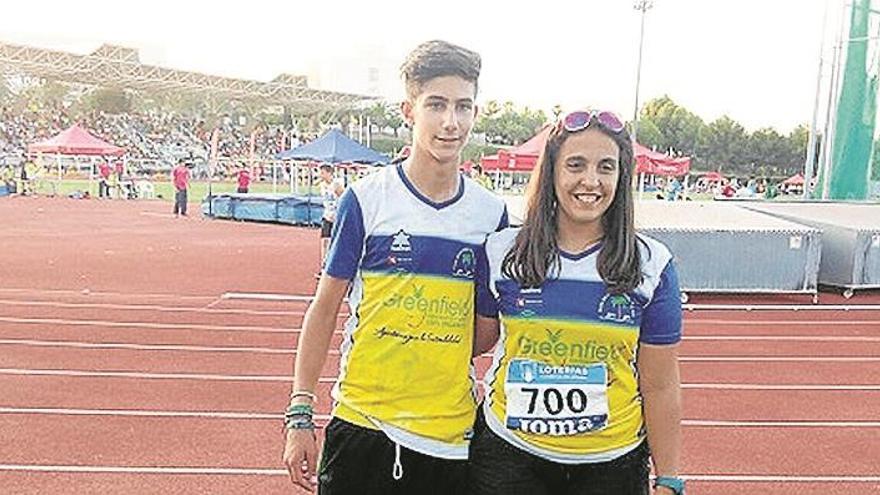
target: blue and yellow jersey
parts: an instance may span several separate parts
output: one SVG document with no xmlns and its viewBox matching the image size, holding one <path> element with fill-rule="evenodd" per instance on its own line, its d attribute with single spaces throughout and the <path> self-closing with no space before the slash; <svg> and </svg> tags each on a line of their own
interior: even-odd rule
<svg viewBox="0 0 880 495">
<path fill-rule="evenodd" d="M 629 452 L 644 440 L 645 435 L 636 359 L 640 342 L 661 345 L 677 344 L 681 337 L 681 304 L 676 272 L 667 248 L 653 239 L 638 236 L 644 280 L 634 292 L 615 295 L 609 293 L 597 270 L 597 260 L 601 244 L 577 255 L 561 253 L 559 269 L 539 287 L 522 287 L 516 281 L 502 275 L 502 261 L 512 246 L 519 229 L 507 229 L 487 238 L 484 256 L 479 252 L 477 274 L 477 311 L 480 315 L 500 318 L 500 339 L 495 349 L 492 364 L 485 377 L 486 395 L 484 406 L 487 423 L 494 433 L 523 450 L 552 461 L 564 463 L 604 462 Z"/>
<path fill-rule="evenodd" d="M 333 391 L 335 416 L 362 426 L 382 429 L 391 439 L 406 447 L 435 457 L 467 458 L 467 440 L 475 415 L 475 398 L 471 362 L 474 313 L 476 256 L 487 234 L 508 225 L 505 203 L 469 179 L 461 177 L 457 194 L 448 202 L 436 203 L 418 193 L 400 166 L 383 169 L 352 185 L 340 199 L 325 273 L 352 281 L 349 292 L 350 318 L 346 321 L 339 377 Z"/>
</svg>

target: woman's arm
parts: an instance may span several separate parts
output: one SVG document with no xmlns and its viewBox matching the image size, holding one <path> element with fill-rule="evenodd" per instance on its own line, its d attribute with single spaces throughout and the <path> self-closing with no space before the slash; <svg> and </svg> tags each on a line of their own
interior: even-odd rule
<svg viewBox="0 0 880 495">
<path fill-rule="evenodd" d="M 639 384 L 643 402 L 648 441 L 652 454 L 656 476 L 678 476 L 681 450 L 681 409 L 680 376 L 678 362 L 678 344 L 670 345 L 654 345 L 640 343 L 638 358 Z M 669 490 L 665 488 L 658 488 L 658 493 L 662 490 Z"/>
<path fill-rule="evenodd" d="M 498 319 L 477 315 L 475 323 L 475 331 L 473 347 L 473 356 L 478 356 L 492 349 L 495 345 L 499 337 L 500 328 Z"/>
</svg>

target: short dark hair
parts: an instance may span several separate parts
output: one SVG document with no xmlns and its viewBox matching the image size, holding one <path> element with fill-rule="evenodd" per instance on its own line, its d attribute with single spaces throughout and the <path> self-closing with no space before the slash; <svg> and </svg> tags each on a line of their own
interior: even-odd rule
<svg viewBox="0 0 880 495">
<path fill-rule="evenodd" d="M 423 84 L 435 78 L 449 76 L 457 76 L 474 84 L 476 90 L 477 84 L 481 69 L 481 56 L 475 52 L 451 43 L 440 40 L 433 40 L 422 43 L 409 53 L 400 70 L 405 85 L 408 99 L 417 96 Z"/>
<path fill-rule="evenodd" d="M 335 171 L 334 170 L 334 166 L 332 164 L 326 163 L 324 163 L 319 166 L 319 170 L 327 170 L 331 172 Z"/>
</svg>

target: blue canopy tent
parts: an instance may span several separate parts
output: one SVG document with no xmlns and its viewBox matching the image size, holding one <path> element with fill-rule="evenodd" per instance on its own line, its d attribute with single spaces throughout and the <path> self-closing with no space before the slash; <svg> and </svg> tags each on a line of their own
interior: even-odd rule
<svg viewBox="0 0 880 495">
<path fill-rule="evenodd" d="M 306 160 L 312 162 L 339 164 L 354 164 L 385 165 L 390 162 L 389 157 L 375 151 L 349 138 L 339 130 L 334 128 L 330 130 L 318 139 L 289 150 L 276 154 L 276 159 Z M 312 176 L 309 172 L 309 190 L 312 185 Z M 311 196 L 309 196 L 308 207 L 311 208 Z"/>
<path fill-rule="evenodd" d="M 228 194 L 218 195 L 209 195 L 207 203 L 203 205 L 203 211 L 211 217 L 255 221 L 315 225 L 320 225 L 324 206 L 320 197 L 310 196 L 310 190 L 307 196 L 283 195 Z M 318 163 L 384 165 L 391 161 L 388 157 L 350 139 L 338 130 L 333 129 L 315 141 L 277 154 L 276 159 L 300 160 L 309 162 L 310 166 L 314 166 Z M 313 174 L 309 173 L 309 189 Z"/>
<path fill-rule="evenodd" d="M 382 165 L 389 163 L 390 159 L 386 156 L 360 144 L 346 136 L 339 129 L 332 129 L 323 136 L 311 142 L 277 154 L 275 159 L 307 160 L 332 164 L 349 163 L 371 164 Z"/>
</svg>

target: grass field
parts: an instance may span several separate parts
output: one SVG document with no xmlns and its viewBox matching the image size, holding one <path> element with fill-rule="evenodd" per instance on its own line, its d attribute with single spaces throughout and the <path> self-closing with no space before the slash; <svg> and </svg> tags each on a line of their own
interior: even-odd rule
<svg viewBox="0 0 880 495">
<path fill-rule="evenodd" d="M 37 186 L 37 193 L 41 195 L 56 195 L 67 196 L 78 191 L 83 192 L 88 191 L 91 196 L 98 197 L 98 182 L 81 179 L 66 179 L 60 182 L 44 180 L 39 182 Z M 278 183 L 274 190 L 272 182 L 251 183 L 250 193 L 274 193 L 284 194 L 290 192 L 290 185 L 286 183 Z M 208 195 L 208 182 L 194 181 L 190 183 L 188 201 L 192 203 L 199 202 Z M 173 185 L 169 182 L 153 182 L 156 196 L 167 201 L 173 201 L 174 197 Z M 233 181 L 226 181 L 222 182 L 212 182 L 211 189 L 213 194 L 234 193 L 237 188 L 237 183 Z M 301 186 L 296 194 L 305 194 L 307 189 Z M 313 186 L 312 190 L 313 194 L 317 194 L 318 188 Z"/>
<path fill-rule="evenodd" d="M 65 179 L 60 182 L 52 180 L 43 180 L 38 183 L 37 192 L 41 195 L 59 195 L 66 196 L 77 191 L 89 191 L 91 196 L 97 197 L 98 191 L 98 182 L 84 179 Z M 273 193 L 286 194 L 290 192 L 290 183 L 280 182 L 273 188 L 272 182 L 253 182 L 250 189 L 250 193 Z M 192 203 L 201 202 L 208 194 L 208 183 L 201 181 L 192 181 L 190 185 L 188 200 Z M 173 187 L 170 181 L 153 181 L 156 197 L 169 201 L 173 201 L 174 195 Z M 222 182 L 213 182 L 211 186 L 213 194 L 235 193 L 238 184 L 234 181 L 224 181 Z M 711 201 L 714 197 L 709 193 L 690 193 L 688 199 L 694 201 Z M 799 199 L 800 195 L 780 195 L 775 201 L 789 201 Z M 643 200 L 655 200 L 657 192 L 644 192 Z M 295 193 L 304 195 L 308 188 L 300 186 Z M 319 194 L 319 187 L 314 185 L 311 189 L 312 194 Z M 634 190 L 634 196 L 638 199 L 638 192 Z"/>
</svg>

